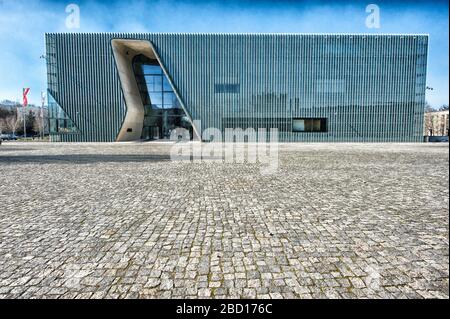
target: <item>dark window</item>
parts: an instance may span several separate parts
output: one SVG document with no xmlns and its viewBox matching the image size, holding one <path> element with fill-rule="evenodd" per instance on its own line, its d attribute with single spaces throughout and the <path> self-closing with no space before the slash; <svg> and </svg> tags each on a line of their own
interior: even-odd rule
<svg viewBox="0 0 450 319">
<path fill-rule="evenodd" d="M 327 132 L 327 119 L 325 118 L 295 118 L 293 119 L 292 130 L 294 132 Z"/>
<path fill-rule="evenodd" d="M 233 94 L 239 93 L 240 89 L 240 85 L 238 84 L 215 84 L 215 93 L 235 93 Z"/>
</svg>

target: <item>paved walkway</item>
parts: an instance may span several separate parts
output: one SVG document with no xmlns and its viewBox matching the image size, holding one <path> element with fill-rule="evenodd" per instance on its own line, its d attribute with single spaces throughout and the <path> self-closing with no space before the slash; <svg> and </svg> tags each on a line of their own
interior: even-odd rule
<svg viewBox="0 0 450 319">
<path fill-rule="evenodd" d="M 5 298 L 155 298 L 199 297 L 300 298 L 449 298 L 449 144 L 294 144 L 280 146 L 280 166 L 277 174 L 262 175 L 257 164 L 191 163 L 170 161 L 168 144 L 50 144 L 5 142 L 0 148 L 0 297 Z"/>
</svg>

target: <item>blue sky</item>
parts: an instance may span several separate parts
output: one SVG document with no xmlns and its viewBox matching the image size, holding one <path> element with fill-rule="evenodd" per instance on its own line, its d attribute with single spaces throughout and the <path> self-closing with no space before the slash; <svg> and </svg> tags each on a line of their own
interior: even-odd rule
<svg viewBox="0 0 450 319">
<path fill-rule="evenodd" d="M 45 61 L 39 57 L 45 53 L 44 32 L 221 32 L 284 33 L 425 33 L 430 35 L 428 65 L 427 85 L 433 87 L 434 91 L 427 91 L 427 100 L 434 108 L 449 103 L 449 22 L 447 1 L 379 1 L 375 0 L 363 1 L 284 1 L 280 2 L 260 1 L 144 1 L 140 0 L 116 1 L 86 1 L 0 0 L 0 100 L 6 99 L 15 100 L 20 99 L 22 87 L 31 87 L 30 103 L 39 103 L 40 90 L 46 90 L 46 72 Z M 68 29 L 65 24 L 67 14 L 65 9 L 71 2 L 80 6 L 80 29 Z M 366 27 L 365 20 L 368 14 L 365 10 L 366 6 L 373 3 L 380 7 L 380 29 L 370 29 Z"/>
</svg>

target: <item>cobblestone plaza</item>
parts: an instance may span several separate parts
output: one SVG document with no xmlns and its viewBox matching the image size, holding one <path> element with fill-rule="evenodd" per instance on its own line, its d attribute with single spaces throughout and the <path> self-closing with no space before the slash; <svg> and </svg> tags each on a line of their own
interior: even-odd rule
<svg viewBox="0 0 450 319">
<path fill-rule="evenodd" d="M 279 151 L 279 168 L 276 174 L 262 175 L 257 164 L 233 164 L 218 162 L 193 163 L 169 160 L 170 143 L 73 144 L 5 143 L 0 148 L 0 298 L 9 298 L 360 298 L 449 298 L 449 153 L 448 144 L 281 144 Z"/>
</svg>

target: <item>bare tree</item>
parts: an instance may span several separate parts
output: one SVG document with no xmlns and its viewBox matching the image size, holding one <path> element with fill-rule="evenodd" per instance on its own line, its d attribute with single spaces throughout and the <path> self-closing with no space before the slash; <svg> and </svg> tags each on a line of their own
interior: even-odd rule
<svg viewBox="0 0 450 319">
<path fill-rule="evenodd" d="M 9 130 L 15 135 L 16 132 L 19 127 L 21 126 L 22 122 L 21 118 L 18 113 L 18 111 L 16 108 L 16 112 L 13 112 L 12 115 L 6 118 L 6 124 Z"/>
<path fill-rule="evenodd" d="M 424 115 L 424 135 L 427 136 L 432 136 L 433 134 L 433 125 L 431 112 L 437 111 L 427 102 L 425 102 Z"/>
<path fill-rule="evenodd" d="M 3 108 L 0 107 L 0 134 L 6 133 L 8 132 L 7 119 L 9 117 L 13 114 L 13 111 Z"/>
<path fill-rule="evenodd" d="M 39 132 L 40 136 L 44 136 L 45 135 L 46 125 L 47 121 L 45 117 L 45 113 L 44 110 L 40 109 L 33 124 L 33 129 L 35 132 Z"/>
<path fill-rule="evenodd" d="M 0 134 L 4 134 L 2 133 L 4 132 L 9 129 L 8 128 L 6 121 L 6 118 L 2 118 L 4 117 L 0 118 Z"/>
</svg>

